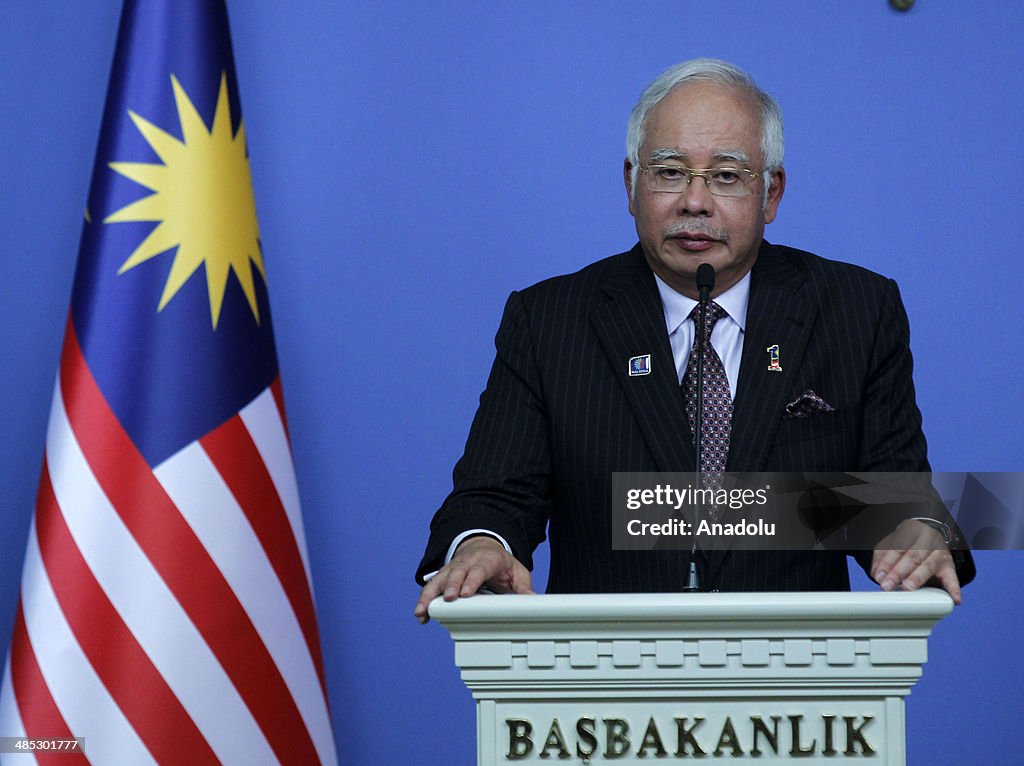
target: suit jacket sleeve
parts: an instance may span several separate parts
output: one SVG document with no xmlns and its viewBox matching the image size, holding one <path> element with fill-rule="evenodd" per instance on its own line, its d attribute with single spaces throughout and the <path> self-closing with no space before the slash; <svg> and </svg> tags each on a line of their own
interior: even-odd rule
<svg viewBox="0 0 1024 766">
<path fill-rule="evenodd" d="M 913 363 L 909 345 L 909 323 L 896 283 L 887 279 L 863 398 L 863 412 L 861 450 L 858 469 L 865 472 L 878 471 L 893 472 L 902 471 L 929 472 L 926 443 L 921 424 L 921 415 L 916 403 L 912 377 Z"/>
<path fill-rule="evenodd" d="M 916 403 L 912 377 L 913 365 L 909 344 L 909 322 L 896 283 L 886 279 L 886 287 L 882 302 L 863 400 L 862 438 L 859 470 L 866 472 L 900 472 L 903 476 L 893 479 L 901 484 L 900 488 L 913 490 L 916 484 L 923 499 L 920 505 L 910 505 L 903 515 L 909 518 L 921 516 L 935 519 L 947 524 L 959 539 L 954 521 L 931 485 L 926 443 L 921 424 L 921 415 Z M 950 547 L 962 586 L 975 578 L 976 570 L 970 551 L 959 542 Z M 854 554 L 861 566 L 870 574 L 872 551 L 863 551 Z"/>
<path fill-rule="evenodd" d="M 500 534 L 509 544 L 515 557 L 532 570 L 532 552 L 544 539 L 550 507 L 551 466 L 548 426 L 526 310 L 518 293 L 513 292 L 508 299 L 495 341 L 497 353 L 467 440 L 466 448 L 453 473 L 453 490 L 433 518 L 427 548 L 416 575 L 420 583 L 424 574 L 441 568 L 448 548 L 457 535 L 469 529 L 484 528 Z"/>
</svg>

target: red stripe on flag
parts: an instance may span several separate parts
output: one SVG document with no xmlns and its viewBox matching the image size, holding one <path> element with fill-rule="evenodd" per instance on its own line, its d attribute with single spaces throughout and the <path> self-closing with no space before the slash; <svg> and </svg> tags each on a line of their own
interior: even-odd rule
<svg viewBox="0 0 1024 766">
<path fill-rule="evenodd" d="M 283 397 L 283 391 L 280 374 L 274 380 L 270 387 L 285 433 L 286 438 L 290 442 L 290 437 Z"/>
<path fill-rule="evenodd" d="M 82 355 L 73 324 L 69 320 L 60 372 L 60 379 L 69 422 L 93 472 L 118 515 L 202 635 L 231 680 L 281 763 L 306 765 L 320 762 L 309 732 L 276 664 L 234 592 L 109 408 Z"/>
<path fill-rule="evenodd" d="M 235 416 L 202 438 L 200 442 L 248 519 L 282 586 L 297 618 L 318 675 L 326 703 L 326 690 L 315 610 L 304 565 L 292 527 L 273 481 L 252 438 L 240 416 Z"/>
<path fill-rule="evenodd" d="M 57 706 L 43 676 L 28 634 L 21 603 L 19 602 L 12 639 L 10 663 L 11 681 L 18 710 L 28 738 L 46 738 L 67 739 L 74 736 Z M 59 753 L 35 752 L 39 764 L 89 764 L 88 760 L 82 752 L 63 751 Z"/>
<path fill-rule="evenodd" d="M 89 662 L 139 737 L 158 762 L 220 763 L 190 716 L 115 609 L 78 548 L 55 497 L 46 459 L 44 459 L 36 516 L 36 528 L 42 560 L 62 611 Z"/>
</svg>

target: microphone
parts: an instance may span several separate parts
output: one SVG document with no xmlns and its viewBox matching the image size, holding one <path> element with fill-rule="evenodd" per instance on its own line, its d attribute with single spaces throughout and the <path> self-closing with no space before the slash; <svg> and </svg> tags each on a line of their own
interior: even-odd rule
<svg viewBox="0 0 1024 766">
<path fill-rule="evenodd" d="M 706 324 L 707 307 L 710 300 L 710 293 L 714 286 L 716 276 L 714 267 L 706 262 L 698 266 L 696 273 L 696 285 L 698 289 L 699 303 L 698 322 L 695 335 L 695 348 L 697 355 L 695 437 L 698 475 L 702 482 L 700 459 L 703 427 L 703 401 L 704 347 L 702 341 Z M 683 592 L 699 592 L 701 588 L 698 579 L 695 557 L 696 553 L 696 542 L 692 549 L 688 577 Z"/>
<path fill-rule="evenodd" d="M 696 273 L 696 283 L 698 290 L 700 303 L 706 303 L 709 299 L 710 291 L 714 288 L 716 273 L 714 267 L 708 263 L 703 263 L 698 266 Z"/>
</svg>

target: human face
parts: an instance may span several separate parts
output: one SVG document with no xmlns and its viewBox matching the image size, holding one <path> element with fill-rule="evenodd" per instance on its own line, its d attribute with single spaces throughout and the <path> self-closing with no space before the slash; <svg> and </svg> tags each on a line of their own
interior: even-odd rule
<svg viewBox="0 0 1024 766">
<path fill-rule="evenodd" d="M 630 194 L 629 206 L 646 259 L 654 272 L 675 290 L 696 299 L 695 273 L 699 264 L 710 263 L 716 270 L 715 296 L 733 286 L 754 266 L 766 223 L 773 221 L 786 184 L 782 168 L 772 171 L 770 188 L 765 196 L 762 177 L 754 180 L 752 193 L 743 197 L 713 196 L 702 178 L 694 178 L 683 193 L 651 192 L 642 173 L 638 178 L 635 193 Z M 714 82 L 694 82 L 676 88 L 648 113 L 644 140 L 639 154 L 642 163 L 667 159 L 697 169 L 728 165 L 761 171 L 760 118 L 756 104 L 747 92 Z M 631 185 L 631 165 L 627 159 L 624 171 L 628 193 Z"/>
</svg>

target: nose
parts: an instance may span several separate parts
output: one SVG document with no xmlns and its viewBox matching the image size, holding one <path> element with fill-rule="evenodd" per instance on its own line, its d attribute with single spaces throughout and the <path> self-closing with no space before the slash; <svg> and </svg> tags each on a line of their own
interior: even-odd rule
<svg viewBox="0 0 1024 766">
<path fill-rule="evenodd" d="M 681 211 L 693 216 L 708 216 L 712 214 L 714 206 L 714 199 L 710 191 L 706 176 L 691 176 L 690 182 L 685 190 L 679 194 L 679 204 Z"/>
</svg>

